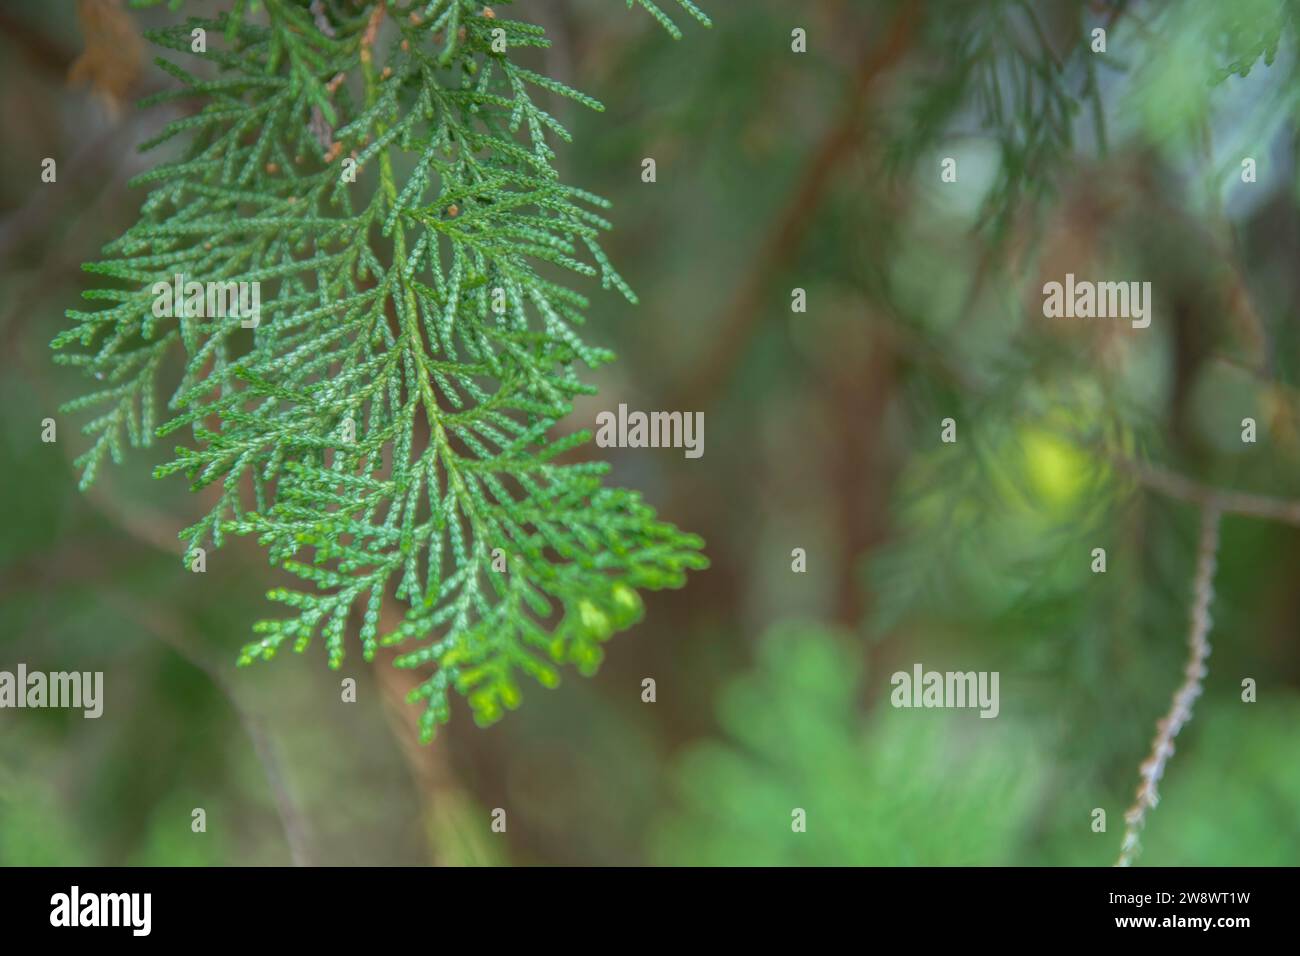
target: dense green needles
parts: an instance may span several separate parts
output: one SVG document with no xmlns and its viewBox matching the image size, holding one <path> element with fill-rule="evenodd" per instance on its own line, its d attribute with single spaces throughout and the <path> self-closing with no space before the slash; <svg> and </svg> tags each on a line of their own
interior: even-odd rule
<svg viewBox="0 0 1300 956">
<path fill-rule="evenodd" d="M 190 69 L 158 59 L 182 88 L 153 98 L 189 105 L 148 147 L 183 138 L 184 151 L 136 180 L 151 187 L 138 221 L 87 269 L 114 281 L 85 295 L 103 306 L 69 315 L 76 323 L 54 341 L 60 361 L 82 367 L 100 385 L 64 410 L 94 409 L 93 444 L 78 461 L 88 486 L 106 455 L 120 461 L 123 444 L 149 445 L 153 435 L 193 438 L 156 475 L 186 474 L 197 489 L 219 490 L 213 509 L 181 535 L 188 548 L 221 545 L 225 534 L 255 535 L 276 565 L 301 578 L 305 589 L 269 592 L 291 615 L 261 622 L 239 658 L 245 663 L 323 637 L 331 666 L 339 666 L 352 619 L 367 660 L 383 645 L 400 646 L 396 666 L 434 668 L 412 697 L 426 702 L 420 729 L 427 740 L 449 714 L 448 690 L 466 695 L 479 722 L 490 722 L 519 703 L 521 672 L 551 687 L 565 661 L 590 674 L 601 660 L 600 643 L 641 616 L 640 588 L 679 587 L 688 569 L 706 567 L 699 539 L 659 520 L 634 492 L 602 487 L 603 463 L 561 461 L 588 433 L 551 436 L 575 395 L 592 392 L 575 373 L 574 359 L 592 367 L 612 357 L 579 338 L 587 298 L 555 278 L 569 271 L 635 298 L 598 246 L 604 200 L 559 181 L 545 136 L 570 137 L 531 97 L 536 88 L 600 109 L 599 103 L 511 60 L 515 50 L 548 45 L 541 29 L 464 0 L 385 4 L 232 0 L 232 12 L 150 33 L 153 43 L 205 62 Z M 155 286 L 178 277 L 203 283 L 259 283 L 260 315 L 251 330 L 236 315 L 158 317 Z M 159 426 L 154 398 L 180 350 L 185 367 Z M 407 606 L 405 618 L 382 619 L 385 598 Z M 640 3 L 674 31 L 662 9 Z"/>
</svg>

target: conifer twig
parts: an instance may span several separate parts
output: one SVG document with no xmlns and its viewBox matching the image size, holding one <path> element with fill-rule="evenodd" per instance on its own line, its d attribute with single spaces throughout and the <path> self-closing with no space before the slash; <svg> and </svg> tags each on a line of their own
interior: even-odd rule
<svg viewBox="0 0 1300 956">
<path fill-rule="evenodd" d="M 1282 498 L 1215 488 L 1198 482 L 1157 465 L 1120 456 L 1111 456 L 1115 463 L 1132 474 L 1141 484 L 1175 499 L 1220 513 L 1253 517 L 1300 526 L 1300 500 Z"/>
<path fill-rule="evenodd" d="M 411 699 L 424 705 L 419 734 L 427 741 L 450 715 L 449 693 L 466 696 L 479 723 L 490 723 L 521 702 L 520 675 L 553 687 L 564 663 L 590 675 L 602 660 L 601 642 L 641 619 L 641 591 L 683 586 L 687 570 L 707 567 L 702 540 L 660 520 L 637 494 L 604 484 L 605 463 L 556 463 L 590 434 L 551 437 L 575 396 L 592 393 L 573 363 L 594 368 L 614 357 L 579 337 L 588 298 L 538 271 L 551 265 L 636 299 L 599 245 L 605 199 L 559 182 L 548 137 L 571 137 L 534 99 L 536 89 L 600 109 L 598 101 L 515 62 L 517 52 L 547 45 L 540 27 L 498 17 L 478 0 L 445 0 L 402 15 L 378 0 L 348 14 L 340 3 L 267 2 L 263 22 L 246 19 L 244 6 L 148 33 L 166 51 L 198 57 L 224 77 L 215 84 L 177 62 L 158 61 L 179 87 L 159 97 L 205 100 L 199 113 L 168 124 L 147 146 L 182 139 L 183 159 L 159 164 L 137 180 L 153 186 L 138 221 L 86 269 L 105 279 L 54 342 L 60 363 L 79 367 L 95 384 L 61 410 L 96 413 L 82 429 L 94 442 L 77 460 L 83 489 L 92 485 L 101 464 L 172 434 L 192 436 L 154 475 L 185 474 L 209 510 L 179 536 L 186 547 L 221 547 L 230 536 L 254 536 L 300 584 L 267 592 L 289 615 L 259 622 L 238 657 L 242 665 L 324 641 L 330 667 L 342 666 L 351 621 L 367 661 L 382 647 L 403 646 L 394 666 L 432 672 Z M 208 310 L 160 303 L 157 289 L 183 277 L 213 297 L 238 296 Z M 380 633 L 379 609 L 386 594 L 407 604 L 393 631 Z M 162 412 L 159 401 L 179 349 L 186 365 Z M 196 23 L 221 42 L 197 51 L 188 36 Z"/>
<path fill-rule="evenodd" d="M 1135 801 L 1125 815 L 1126 827 L 1119 857 L 1115 865 L 1119 867 L 1130 866 L 1140 851 L 1140 834 L 1148 811 L 1156 806 L 1159 800 L 1158 785 L 1169 759 L 1174 753 L 1174 738 L 1191 718 L 1193 705 L 1202 692 L 1202 682 L 1207 673 L 1206 662 L 1211 650 L 1208 637 L 1212 622 L 1209 614 L 1219 541 L 1220 512 L 1212 506 L 1203 506 L 1201 514 L 1201 524 L 1193 588 L 1193 600 L 1189 624 L 1188 647 L 1189 653 L 1183 681 L 1175 693 L 1169 711 L 1158 723 L 1150 754 L 1139 768 L 1140 781 Z"/>
</svg>

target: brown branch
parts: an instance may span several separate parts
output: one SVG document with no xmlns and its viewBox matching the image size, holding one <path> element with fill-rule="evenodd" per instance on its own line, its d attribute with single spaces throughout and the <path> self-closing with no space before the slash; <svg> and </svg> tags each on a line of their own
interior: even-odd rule
<svg viewBox="0 0 1300 956">
<path fill-rule="evenodd" d="M 861 127 L 869 92 L 875 81 L 899 62 L 907 51 L 922 5 L 918 2 L 901 3 L 892 20 L 883 43 L 860 61 L 851 93 L 838 122 L 823 136 L 797 187 L 771 229 L 761 252 L 753 260 L 754 266 L 735 293 L 719 324 L 719 335 L 702 360 L 677 391 L 679 396 L 675 407 L 700 408 L 707 406 L 730 377 L 754 326 L 764 314 L 764 292 L 771 278 L 781 272 L 803 241 L 828 190 L 835 171 L 849 154 Z"/>
<path fill-rule="evenodd" d="M 1150 754 L 1139 769 L 1140 782 L 1134 803 L 1125 814 L 1126 828 L 1116 867 L 1129 867 L 1140 851 L 1140 834 L 1148 811 L 1156 806 L 1159 800 L 1158 785 L 1168 761 L 1175 751 L 1173 742 L 1183 726 L 1191 719 L 1193 705 L 1202 692 L 1202 682 L 1207 673 L 1206 662 L 1211 650 L 1208 639 L 1212 621 L 1208 610 L 1213 597 L 1213 585 L 1219 540 L 1220 513 L 1210 505 L 1203 509 L 1193 588 L 1193 602 L 1190 617 L 1188 641 L 1188 658 L 1184 671 L 1184 680 L 1175 693 L 1168 713 L 1158 723 Z"/>
<path fill-rule="evenodd" d="M 33 65 L 62 80 L 67 74 L 76 57 L 74 53 L 49 37 L 22 17 L 13 15 L 10 10 L 0 9 L 0 35 L 12 41 L 11 45 Z"/>
<path fill-rule="evenodd" d="M 899 362 L 891 338 L 882 326 L 874 326 L 861 343 L 846 344 L 846 354 L 861 348 L 865 353 L 860 361 L 838 362 L 823 374 L 828 419 L 834 429 L 835 439 L 828 444 L 826 469 L 834 510 L 839 552 L 833 561 L 835 577 L 835 619 L 848 630 L 859 626 L 865 609 L 861 570 L 866 555 L 884 538 L 887 521 L 886 511 L 889 464 L 885 438 L 888 405 Z"/>
<path fill-rule="evenodd" d="M 1112 454 L 1112 461 L 1135 477 L 1140 484 L 1178 500 L 1221 513 L 1253 517 L 1300 526 L 1300 500 L 1291 500 L 1256 494 L 1213 488 L 1159 466 Z"/>
</svg>

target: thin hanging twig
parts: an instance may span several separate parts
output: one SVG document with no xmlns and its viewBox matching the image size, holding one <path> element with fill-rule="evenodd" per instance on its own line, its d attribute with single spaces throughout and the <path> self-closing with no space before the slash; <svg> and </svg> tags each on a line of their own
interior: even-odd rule
<svg viewBox="0 0 1300 956">
<path fill-rule="evenodd" d="M 1121 867 L 1130 866 L 1140 851 L 1140 834 L 1148 811 L 1156 806 L 1159 800 L 1158 785 L 1169 759 L 1174 753 L 1174 738 L 1191 718 L 1193 705 L 1202 692 L 1202 682 L 1207 673 L 1206 662 L 1211 650 L 1208 637 L 1212 622 L 1209 614 L 1219 541 L 1220 510 L 1212 505 L 1204 505 L 1201 514 L 1202 518 L 1193 588 L 1193 602 L 1190 617 L 1188 641 L 1188 659 L 1184 671 L 1184 680 L 1175 693 L 1169 711 L 1158 723 L 1150 754 L 1139 769 L 1140 781 L 1134 804 L 1125 814 L 1126 828 L 1119 857 L 1115 865 Z"/>
<path fill-rule="evenodd" d="M 301 867 L 314 865 L 310 834 L 306 819 L 290 790 L 274 743 L 265 730 L 261 717 L 244 705 L 224 668 L 214 664 L 192 639 L 180 619 L 157 607 L 148 607 L 125 600 L 115 595 L 109 595 L 105 598 L 118 612 L 133 619 L 189 663 L 203 672 L 231 706 L 251 743 L 272 795 L 293 865 Z"/>
</svg>

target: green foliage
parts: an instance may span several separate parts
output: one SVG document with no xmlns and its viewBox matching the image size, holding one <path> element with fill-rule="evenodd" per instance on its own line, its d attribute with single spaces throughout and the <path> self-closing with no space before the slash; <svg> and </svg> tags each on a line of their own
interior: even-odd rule
<svg viewBox="0 0 1300 956">
<path fill-rule="evenodd" d="M 963 428 L 954 444 L 937 443 L 915 455 L 900 479 L 896 538 L 872 556 L 871 571 L 880 596 L 872 612 L 872 629 L 883 634 L 911 615 L 939 615 L 949 608 L 954 622 L 987 617 L 1023 614 L 1024 608 L 1076 593 L 1089 568 L 1077 555 L 1087 555 L 1106 521 L 1134 488 L 1091 450 L 1094 443 L 1122 447 L 1131 443 L 1104 393 L 1086 381 L 1026 387 L 1020 395 L 1024 414 L 1015 421 L 980 414 L 981 407 L 962 408 L 958 416 Z M 936 557 L 934 543 L 944 541 L 944 556 Z"/>
<path fill-rule="evenodd" d="M 1217 74 L 1210 82 L 1219 83 L 1233 75 L 1246 76 L 1261 58 L 1265 66 L 1272 66 L 1285 29 L 1300 31 L 1300 6 L 1292 0 L 1247 0 L 1229 5 L 1201 1 L 1196 12 L 1207 20 L 1210 26 L 1206 33 L 1207 43 L 1212 52 L 1205 60 L 1217 67 Z"/>
<path fill-rule="evenodd" d="M 51 812 L 51 807 L 60 807 L 60 800 L 51 786 L 35 773 L 26 778 L 10 773 L 7 767 L 0 765 L 0 864 L 7 866 L 72 866 L 79 859 L 80 841 L 74 827 L 66 821 L 66 815 Z"/>
<path fill-rule="evenodd" d="M 1033 752 L 1007 719 L 982 720 L 972 713 L 895 711 L 880 693 L 876 711 L 864 720 L 858 712 L 863 694 L 861 668 L 839 636 L 811 625 L 785 625 L 770 632 L 759 645 L 756 669 L 723 689 L 718 717 L 730 740 L 696 744 L 680 759 L 673 776 L 681 808 L 663 822 L 653 842 L 662 863 L 698 865 L 963 865 L 1004 863 L 1016 858 L 1017 845 L 1042 786 L 1042 772 Z M 792 809 L 806 810 L 807 832 L 792 831 Z"/>
<path fill-rule="evenodd" d="M 401 647 L 396 666 L 436 668 L 411 696 L 426 703 L 421 725 L 426 740 L 449 715 L 449 689 L 467 696 L 478 722 L 489 723 L 520 702 L 519 673 L 553 687 L 562 662 L 590 674 L 601 660 L 601 642 L 641 617 L 639 590 L 682 586 L 687 569 L 706 567 L 700 539 L 665 523 L 633 492 L 602 487 L 606 464 L 561 460 L 590 434 L 551 435 L 577 395 L 593 393 L 576 375 L 575 360 L 593 368 L 613 357 L 579 337 L 588 298 L 562 282 L 566 273 L 590 277 L 636 301 L 599 246 L 605 200 L 559 181 L 546 134 L 569 140 L 568 132 L 533 99 L 538 90 L 601 110 L 599 102 L 515 62 L 516 50 L 549 45 L 541 29 L 463 0 L 380 5 L 263 0 L 261 17 L 243 0 L 215 19 L 193 19 L 149 35 L 162 48 L 190 55 L 193 30 L 207 31 L 201 68 L 156 61 L 182 88 L 152 98 L 203 105 L 171 123 L 146 147 L 181 141 L 180 154 L 136 179 L 151 188 L 138 221 L 86 270 L 113 281 L 85 295 L 102 309 L 68 312 L 76 324 L 55 339 L 58 357 L 103 384 L 64 410 L 96 410 L 85 430 L 95 441 L 79 461 L 87 487 L 106 456 L 188 430 L 192 438 L 156 475 L 186 474 L 194 491 L 210 490 L 212 509 L 181 535 L 188 547 L 221 546 L 227 534 L 255 535 L 276 564 L 311 587 L 269 591 L 292 616 L 260 622 L 239 660 L 271 659 L 286 642 L 299 652 L 320 634 L 333 667 L 341 665 L 349 622 L 360 606 L 359 638 L 367 661 L 382 644 Z M 187 281 L 260 283 L 260 321 L 250 332 L 237 316 L 156 316 L 156 294 L 177 274 Z M 161 377 L 177 349 L 186 360 L 161 426 L 154 400 Z M 402 622 L 381 626 L 381 605 L 390 594 L 410 607 Z"/>
<path fill-rule="evenodd" d="M 674 39 L 680 39 L 683 35 L 670 17 L 652 0 L 628 0 L 628 8 L 638 5 L 652 15 Z M 712 25 L 707 15 L 691 0 L 675 0 L 690 16 L 707 28 Z"/>
<path fill-rule="evenodd" d="M 1294 94 L 1300 68 L 1293 55 L 1277 59 L 1278 48 L 1294 50 L 1300 37 L 1300 5 L 1293 0 L 1248 0 L 1228 5 L 1211 0 L 1190 0 L 1155 10 L 1138 39 L 1130 88 L 1118 102 L 1138 119 L 1152 142 L 1160 145 L 1165 160 L 1176 167 L 1186 165 L 1189 156 L 1208 159 L 1201 191 L 1214 198 L 1234 179 L 1243 156 L 1259 156 L 1282 125 L 1300 118 L 1300 103 Z"/>
<path fill-rule="evenodd" d="M 996 237 L 1004 235 L 1021 203 L 1049 200 L 1057 183 L 1052 173 L 1068 162 L 1077 134 L 1075 118 L 1087 106 L 1102 143 L 1105 139 L 1098 64 L 1106 61 L 1093 55 L 1082 40 L 1075 49 L 1058 53 L 1047 39 L 1042 11 L 1026 0 L 994 0 L 978 7 L 959 5 L 944 17 L 926 18 L 931 34 L 925 41 L 944 54 L 910 86 L 907 108 L 900 113 L 888 139 L 887 156 L 891 170 L 908 169 L 918 156 L 949 142 L 954 128 L 969 134 L 970 126 L 992 138 L 998 152 L 997 177 L 985 197 L 979 223 Z M 1086 5 L 1077 5 L 1081 36 L 1086 37 L 1092 18 Z M 962 24 L 954 31 L 950 18 Z"/>
<path fill-rule="evenodd" d="M 183 821 L 192 819 L 192 809 L 205 801 L 192 794 L 171 794 L 160 806 L 153 808 L 139 849 L 129 864 L 133 866 L 220 866 L 225 864 L 222 851 L 223 847 L 215 841 L 197 838 L 191 827 L 183 825 Z M 213 812 L 212 806 L 205 806 L 206 811 Z"/>
<path fill-rule="evenodd" d="M 1058 16 L 1070 18 L 1067 42 L 1062 40 L 1049 8 L 1026 0 L 994 0 L 980 5 L 953 4 L 945 16 L 925 18 L 926 42 L 940 56 L 908 86 L 906 108 L 897 112 L 885 149 L 894 173 L 914 169 L 917 159 L 950 144 L 954 132 L 966 139 L 962 151 L 969 160 L 972 145 L 984 139 L 997 151 L 996 171 L 983 200 L 979 223 L 992 239 L 1006 238 L 1017 215 L 1053 200 L 1065 171 L 1078 162 L 1083 147 L 1105 154 L 1115 133 L 1127 138 L 1131 113 L 1139 117 L 1155 141 L 1179 136 L 1178 153 L 1197 149 L 1214 89 L 1233 76 L 1246 77 L 1257 64 L 1272 66 L 1280 46 L 1300 36 L 1300 5 L 1293 0 L 1190 0 L 1147 7 L 1120 0 L 1104 6 L 1081 3 L 1063 6 Z M 1253 126 L 1296 116 L 1299 105 L 1293 94 L 1298 64 L 1287 61 L 1283 79 L 1270 93 L 1232 107 L 1235 122 Z M 1092 52 L 1093 29 L 1108 30 L 1106 53 Z"/>
</svg>

